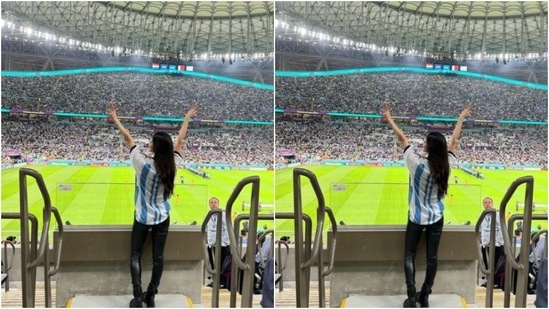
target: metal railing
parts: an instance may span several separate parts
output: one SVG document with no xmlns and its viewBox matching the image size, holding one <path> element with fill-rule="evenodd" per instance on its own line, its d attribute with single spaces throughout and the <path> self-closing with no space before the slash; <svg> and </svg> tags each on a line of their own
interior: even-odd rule
<svg viewBox="0 0 549 309">
<path fill-rule="evenodd" d="M 515 307 L 526 307 L 528 280 L 530 232 L 532 220 L 547 220 L 547 215 L 533 215 L 532 210 L 534 183 L 534 178 L 531 176 L 525 176 L 515 180 L 508 189 L 501 202 L 499 211 L 502 234 L 504 241 L 504 246 L 506 257 L 505 281 L 504 286 L 504 307 L 510 307 L 510 299 L 512 279 L 512 271 L 514 268 L 517 272 L 517 282 L 515 300 Z M 509 226 L 505 220 L 506 209 L 509 201 L 519 186 L 525 184 L 524 210 L 522 215 L 514 215 L 509 218 Z M 522 235 L 520 254 L 518 258 L 519 262 L 515 260 L 514 250 L 511 250 L 512 244 L 510 235 L 513 234 L 514 221 L 519 218 L 523 218 L 523 230 L 528 232 Z"/>
<path fill-rule="evenodd" d="M 242 242 L 238 242 L 235 250 L 237 254 L 233 256 L 233 260 L 231 271 L 231 281 L 230 285 L 231 289 L 230 294 L 230 307 L 233 308 L 236 306 L 236 294 L 238 290 L 238 286 L 240 281 L 240 274 L 239 269 L 247 271 L 238 264 L 233 261 L 237 259 L 241 262 L 243 245 Z M 266 234 L 272 234 L 273 230 L 267 230 L 258 238 L 255 232 L 252 234 L 256 235 L 256 240 L 253 245 L 254 247 L 254 254 L 250 256 L 248 254 L 248 249 L 246 252 L 246 264 L 253 263 L 253 268 L 248 271 L 253 271 L 252 276 L 252 289 L 250 293 L 253 299 L 253 276 L 255 276 L 255 252 L 260 252 L 260 247 L 258 250 L 258 243 L 268 235 Z M 250 214 L 240 214 L 235 219 L 233 225 L 233 233 L 236 235 L 239 231 L 242 221 L 246 220 L 250 220 L 251 216 Z M 273 221 L 275 217 L 271 214 L 266 214 L 262 215 L 257 215 L 256 221 L 265 221 L 263 220 Z M 250 229 L 248 236 L 246 247 L 247 248 L 252 245 L 250 242 Z M 271 249 L 269 253 L 271 256 L 274 244 L 271 242 Z M 242 295 L 244 295 L 244 285 L 242 288 Z M 231 251 L 233 251 L 233 246 L 231 246 Z"/>
<path fill-rule="evenodd" d="M 325 295 L 324 278 L 331 273 L 333 267 L 337 234 L 337 226 L 335 218 L 330 208 L 325 206 L 325 199 L 315 174 L 308 170 L 300 168 L 295 168 L 293 172 L 294 213 L 276 213 L 274 217 L 279 218 L 294 219 L 295 251 L 296 293 L 296 308 L 309 307 L 310 276 L 310 268 L 316 263 L 318 268 L 319 292 L 319 307 L 325 307 Z M 317 212 L 317 220 L 315 236 L 313 242 L 312 235 L 312 223 L 310 217 L 302 212 L 302 203 L 301 177 L 305 177 L 309 179 L 318 203 Z M 323 244 L 322 235 L 326 213 L 328 214 L 334 233 L 334 238 L 329 247 L 329 256 L 328 269 L 324 271 L 324 265 L 322 253 Z M 305 221 L 305 240 L 303 236 L 303 221 Z"/>
<path fill-rule="evenodd" d="M 279 292 L 283 292 L 283 282 L 284 278 L 282 275 L 283 270 L 285 270 L 289 254 L 289 247 L 288 242 L 283 240 L 279 240 L 278 243 L 277 259 L 276 259 L 278 263 L 277 266 L 277 270 L 280 277 L 278 282 L 279 286 Z M 283 260 L 282 256 L 282 247 L 283 245 L 286 249 L 286 253 Z"/>
<path fill-rule="evenodd" d="M 201 229 L 203 244 L 204 262 L 206 270 L 212 277 L 212 299 L 211 308 L 219 308 L 219 298 L 220 282 L 221 270 L 223 261 L 221 261 L 222 229 L 222 209 L 211 209 L 208 213 L 202 224 Z M 215 215 L 217 216 L 216 229 L 216 240 L 213 254 L 214 258 L 214 262 L 213 269 L 210 263 L 208 251 L 207 227 L 209 220 Z"/>
<path fill-rule="evenodd" d="M 274 253 L 274 230 L 272 229 L 266 229 L 257 240 L 258 244 L 258 248 L 257 250 L 259 258 L 259 263 L 264 269 L 266 262 L 267 258 L 272 258 Z M 271 247 L 268 252 L 269 257 L 263 257 L 262 247 L 264 246 L 264 242 L 266 238 L 269 234 L 271 236 L 271 240 L 270 247 Z"/>
<path fill-rule="evenodd" d="M 255 267 L 255 260 L 254 258 L 257 246 L 257 234 L 255 233 L 257 230 L 258 212 L 260 181 L 259 176 L 250 176 L 240 181 L 235 188 L 230 196 L 225 210 L 227 226 L 236 227 L 232 229 L 228 227 L 228 233 L 231 245 L 230 248 L 232 256 L 231 287 L 230 308 L 236 307 L 236 291 L 238 288 L 236 281 L 238 272 L 237 267 L 243 270 L 243 278 L 241 302 L 241 307 L 251 308 L 253 304 L 253 295 Z M 234 225 L 231 216 L 234 204 L 244 187 L 250 184 L 252 185 L 251 196 L 249 219 L 249 231 L 246 250 L 246 259 L 244 263 L 239 256 L 239 246 L 234 244 L 238 244 L 237 239 L 238 228 L 240 223 L 239 216 L 235 219 Z"/>
<path fill-rule="evenodd" d="M 36 217 L 32 214 L 28 214 L 28 219 L 30 222 L 31 232 L 30 237 L 30 241 L 31 241 L 29 250 L 30 250 L 29 254 L 31 259 L 35 259 L 37 254 L 38 234 L 38 221 Z M 16 219 L 21 220 L 21 213 L 2 213 L 1 216 L 2 219 Z M 35 274 L 32 274 L 34 277 L 31 281 L 35 282 Z"/>
<path fill-rule="evenodd" d="M 480 271 L 486 275 L 487 284 L 486 285 L 486 289 L 485 308 L 493 308 L 493 293 L 494 285 L 493 285 L 495 273 L 495 262 L 496 250 L 495 252 L 496 226 L 497 221 L 496 214 L 496 209 L 493 208 L 484 210 L 479 218 L 475 227 L 475 231 L 477 238 L 477 242 L 478 244 L 477 249 Z M 491 217 L 489 243 L 487 253 L 488 261 L 488 270 L 485 266 L 483 260 L 481 234 L 482 223 L 488 215 Z"/>
<path fill-rule="evenodd" d="M 539 268 L 539 262 L 542 258 L 546 258 L 548 249 L 547 246 L 548 239 L 547 238 L 547 229 L 541 229 L 532 237 L 531 242 L 535 244 L 544 233 L 546 235 L 544 239 L 545 243 L 543 247 L 544 249 L 542 253 L 542 257 L 538 257 L 535 248 L 532 248 L 532 252 L 534 260 L 533 265 L 537 268 Z"/>
<path fill-rule="evenodd" d="M 3 260 L 2 269 L 2 284 L 4 285 L 5 291 L 6 292 L 10 291 L 9 290 L 9 270 L 11 270 L 13 263 L 13 258 L 15 254 L 15 246 L 13 242 L 9 240 L 5 240 L 4 244 L 4 248 L 2 260 Z M 9 259 L 8 257 L 8 245 L 10 245 L 12 249 L 12 252 Z"/>
<path fill-rule="evenodd" d="M 322 308 L 326 307 L 325 284 L 325 277 L 329 275 L 332 272 L 334 263 L 335 256 L 335 252 L 337 237 L 337 223 L 334 216 L 333 212 L 330 208 L 326 206 L 325 211 L 331 223 L 331 227 L 333 232 L 333 237 L 328 245 L 328 268 L 324 271 L 323 255 L 319 253 L 317 264 L 318 268 L 319 290 L 319 307 Z M 321 242 L 322 245 L 322 234 L 320 234 Z"/>
<path fill-rule="evenodd" d="M 60 255 L 62 244 L 63 224 L 57 208 L 51 206 L 51 202 L 49 194 L 41 174 L 34 170 L 22 167 L 19 171 L 20 213 L 2 213 L 2 219 L 19 219 L 21 231 L 21 260 L 22 288 L 22 307 L 35 307 L 36 283 L 36 269 L 41 263 L 44 267 L 45 297 L 45 307 L 51 307 L 51 276 L 55 275 L 59 269 Z M 27 181 L 27 175 L 35 179 L 41 193 L 44 202 L 43 215 L 43 223 L 40 240 L 38 242 L 38 222 L 35 216 L 29 213 Z M 48 236 L 52 212 L 58 224 L 59 232 L 59 241 L 54 243 L 54 256 L 55 262 L 53 270 L 50 270 L 48 258 L 49 243 Z M 29 220 L 31 231 L 30 236 L 29 234 Z"/>
<path fill-rule="evenodd" d="M 510 307 L 510 294 L 512 290 L 512 285 L 515 280 L 515 273 L 512 269 L 518 269 L 509 263 L 508 263 L 510 255 L 515 264 L 519 264 L 514 260 L 517 256 L 516 249 L 516 243 L 512 242 L 509 256 L 507 252 L 507 248 L 505 249 L 505 253 L 508 257 L 506 261 L 505 268 L 504 299 L 504 307 Z M 508 218 L 507 227 L 507 232 L 510 236 L 514 231 L 515 221 L 524 220 L 524 214 L 515 214 Z M 531 241 L 529 232 L 522 234 L 520 248 L 526 247 L 528 252 L 530 250 L 530 243 Z M 528 254 L 524 260 L 519 254 L 520 265 L 526 264 L 525 270 L 526 274 L 524 279 L 527 286 L 528 281 L 529 258 Z M 547 214 L 531 214 L 531 221 L 547 221 Z M 507 242 L 504 246 L 507 247 Z M 504 228 L 502 226 L 502 233 Z M 517 284 L 519 282 L 517 278 Z"/>
</svg>

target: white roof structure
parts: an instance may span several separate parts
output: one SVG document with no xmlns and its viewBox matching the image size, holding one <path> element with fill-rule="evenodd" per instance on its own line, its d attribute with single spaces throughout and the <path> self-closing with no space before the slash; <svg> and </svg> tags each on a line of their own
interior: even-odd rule
<svg viewBox="0 0 549 309">
<path fill-rule="evenodd" d="M 194 57 L 205 54 L 238 54 L 247 55 L 272 53 L 273 45 L 274 1 L 268 1 L 144 1 L 17 1 L 13 2 L 2 2 L 2 21 L 14 25 L 9 31 L 2 30 L 3 39 L 25 38 L 28 33 L 17 32 L 23 27 L 28 31 L 44 33 L 73 40 L 78 47 L 90 49 L 118 47 L 121 53 L 131 53 L 140 52 L 148 55 Z"/>
<path fill-rule="evenodd" d="M 337 36 L 349 40 L 349 45 L 358 48 L 363 44 L 387 48 L 392 47 L 398 52 L 409 52 L 426 53 L 430 56 L 441 55 L 463 57 L 479 53 L 494 54 L 528 55 L 534 53 L 547 53 L 547 1 L 368 1 L 322 1 L 310 2 L 294 1 L 276 3 L 277 14 L 276 19 L 289 25 L 286 31 L 276 33 L 277 39 L 284 40 L 299 39 L 302 31 L 310 31 L 327 35 L 332 38 Z"/>
</svg>

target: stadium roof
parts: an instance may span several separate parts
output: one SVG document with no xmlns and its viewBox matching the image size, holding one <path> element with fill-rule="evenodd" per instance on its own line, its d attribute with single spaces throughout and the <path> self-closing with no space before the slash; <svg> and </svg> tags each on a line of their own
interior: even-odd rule
<svg viewBox="0 0 549 309">
<path fill-rule="evenodd" d="M 2 21 L 12 23 L 11 31 L 1 31 L 6 38 L 22 38 L 29 34 L 18 30 L 22 27 L 29 28 L 34 32 L 45 33 L 74 40 L 81 44 L 85 42 L 104 47 L 118 47 L 126 51 L 140 51 L 146 54 L 152 52 L 157 55 L 171 56 L 178 55 L 188 56 L 193 54 L 200 55 L 205 53 L 220 54 L 235 53 L 246 54 L 263 53 L 267 54 L 272 53 L 273 17 L 274 1 L 186 1 L 182 2 L 168 1 L 162 2 L 130 1 L 16 1 L 14 2 L 2 2 Z"/>
<path fill-rule="evenodd" d="M 366 2 L 344 1 L 329 1 L 305 2 L 295 1 L 293 2 L 276 2 L 277 22 L 284 22 L 287 26 L 285 30 L 276 32 L 278 39 L 286 40 L 297 39 L 305 32 L 310 31 L 326 35 L 331 39 L 337 36 L 351 41 L 351 45 L 360 43 L 388 48 L 393 47 L 400 51 L 415 51 L 421 53 L 426 52 L 431 55 L 446 55 L 453 54 L 462 55 L 479 53 L 498 54 L 510 54 L 547 53 L 547 1 L 476 1 L 472 2 L 458 1 L 380 1 Z"/>
</svg>

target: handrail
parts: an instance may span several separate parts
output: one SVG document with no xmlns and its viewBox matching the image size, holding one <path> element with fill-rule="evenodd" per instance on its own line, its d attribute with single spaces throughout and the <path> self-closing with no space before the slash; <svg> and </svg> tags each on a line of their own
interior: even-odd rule
<svg viewBox="0 0 549 309">
<path fill-rule="evenodd" d="M 257 247 L 257 228 L 258 214 L 259 198 L 260 180 L 259 176 L 250 176 L 241 180 L 233 190 L 227 202 L 226 210 L 226 218 L 227 226 L 235 228 L 228 228 L 229 239 L 231 244 L 237 244 L 235 230 L 239 227 L 234 227 L 232 217 L 232 211 L 234 203 L 245 186 L 252 184 L 250 205 L 249 230 L 246 252 L 247 262 L 243 263 L 238 255 L 238 246 L 233 245 L 229 247 L 233 256 L 231 275 L 231 284 L 234 282 L 232 276 L 236 279 L 237 268 L 243 269 L 244 273 L 242 288 L 241 307 L 252 307 L 253 303 L 253 281 L 255 269 L 255 260 L 251 257 L 255 256 L 255 251 Z M 236 286 L 231 286 L 230 307 L 236 307 Z"/>
<path fill-rule="evenodd" d="M 5 262 L 2 270 L 6 275 L 6 280 L 4 284 L 5 289 L 5 293 L 9 291 L 9 269 L 10 271 L 13 265 L 13 260 L 15 253 L 15 246 L 13 242 L 8 240 L 5 240 L 4 245 L 3 259 Z M 12 247 L 12 251 L 11 258 L 8 262 L 8 252 L 7 248 L 8 244 Z"/>
<path fill-rule="evenodd" d="M 315 262 L 318 264 L 319 280 L 322 278 L 322 255 L 320 251 L 322 248 L 322 235 L 324 224 L 326 209 L 324 197 L 321 189 L 315 174 L 308 170 L 296 167 L 293 171 L 294 211 L 295 253 L 296 277 L 296 307 L 308 307 L 310 268 Z M 310 182 L 318 202 L 317 213 L 317 223 L 315 236 L 312 250 L 310 248 L 303 249 L 303 238 L 302 215 L 303 217 L 301 179 L 302 176 L 308 178 Z M 320 295 L 320 306 L 324 305 Z M 322 289 L 322 283 L 319 282 L 319 289 Z"/>
<path fill-rule="evenodd" d="M 237 272 L 238 268 L 235 262 L 234 264 L 233 262 L 231 271 L 230 294 L 230 303 L 229 307 L 233 308 L 236 307 L 236 296 L 238 284 L 239 272 Z M 240 225 L 243 220 L 250 220 L 250 214 L 240 214 L 234 219 L 233 227 L 235 235 L 239 231 Z M 257 214 L 257 220 L 268 220 L 272 221 L 275 217 L 274 214 L 263 214 L 261 215 Z M 238 260 L 242 257 L 241 251 L 241 247 L 242 243 L 241 242 L 237 249 L 238 251 Z M 255 254 L 253 259 L 247 259 L 247 261 L 253 261 L 255 267 Z M 247 247 L 250 245 L 248 241 Z M 233 256 L 233 260 L 236 258 Z M 257 249 L 257 244 L 255 246 Z M 249 306 L 251 307 L 251 303 Z M 231 248 L 232 251 L 232 245 Z"/>
<path fill-rule="evenodd" d="M 495 273 L 495 252 L 496 226 L 497 220 L 496 216 L 497 212 L 493 207 L 489 209 L 485 209 L 481 214 L 475 226 L 475 233 L 477 240 L 477 251 L 479 263 L 478 264 L 482 273 L 486 275 L 487 284 L 486 285 L 486 289 L 485 308 L 493 308 L 493 285 Z M 487 253 L 488 257 L 488 270 L 482 261 L 484 260 L 481 247 L 482 246 L 481 231 L 482 224 L 486 216 L 491 216 L 492 219 L 490 223 L 490 230 L 489 249 Z"/>
<path fill-rule="evenodd" d="M 19 171 L 20 211 L 21 248 L 22 260 L 22 290 L 23 298 L 22 307 L 34 307 L 35 303 L 36 277 L 36 269 L 39 264 L 43 262 L 45 269 L 45 289 L 47 289 L 47 273 L 46 269 L 48 265 L 46 252 L 49 248 L 48 240 L 48 236 L 51 218 L 51 200 L 43 178 L 41 174 L 34 170 L 22 167 Z M 29 213 L 28 198 L 27 175 L 35 179 L 44 201 L 43 216 L 43 222 L 41 238 L 37 245 L 39 246 L 36 254 L 35 244 L 30 245 L 31 249 L 29 253 L 29 243 L 28 227 Z M 51 304 L 51 294 L 48 300 L 48 291 L 46 291 L 46 308 Z"/>
<path fill-rule="evenodd" d="M 504 249 L 506 256 L 506 277 L 510 275 L 511 268 L 517 269 L 517 286 L 515 300 L 515 307 L 526 307 L 527 285 L 527 262 L 529 246 L 521 246 L 519 258 L 522 264 L 516 262 L 511 250 L 511 239 L 509 230 L 505 218 L 507 205 L 517 188 L 522 184 L 526 184 L 525 192 L 523 229 L 525 231 L 530 231 L 532 218 L 532 208 L 533 198 L 534 180 L 533 176 L 524 176 L 517 179 L 510 185 L 503 198 L 500 205 L 500 221 L 504 243 Z M 510 291 L 506 290 L 504 297 L 504 307 L 509 307 L 510 303 Z M 522 241 L 526 240 L 529 244 L 530 236 L 528 232 L 528 235 L 523 235 Z M 508 287 L 509 280 L 505 280 L 505 286 Z"/>
<path fill-rule="evenodd" d="M 37 253 L 38 225 L 38 221 L 35 215 L 28 213 L 27 217 L 30 224 L 31 229 L 30 244 L 31 242 L 30 251 L 30 258 L 32 259 L 36 257 Z M 1 215 L 1 219 L 17 219 L 21 220 L 21 213 L 3 212 Z M 31 285 L 31 290 L 34 291 L 36 283 L 35 281 L 36 277 L 35 273 L 31 273 L 31 279 L 30 277 Z M 23 253 L 21 253 L 21 258 L 23 261 Z M 22 276 L 24 276 L 24 268 L 23 270 Z M 23 262 L 22 265 L 23 268 Z"/>
<path fill-rule="evenodd" d="M 212 275 L 212 308 L 219 308 L 219 294 L 222 263 L 221 259 L 222 225 L 222 209 L 211 209 L 206 216 L 201 227 L 201 232 L 204 246 L 202 246 L 206 271 Z M 207 248 L 208 244 L 207 233 L 207 226 L 210 220 L 215 215 L 217 216 L 216 229 L 216 239 L 214 257 L 214 268 L 210 265 L 209 256 Z"/>
<path fill-rule="evenodd" d="M 33 177 L 36 181 L 43 198 L 44 198 L 43 223 L 41 238 L 39 244 L 38 253 L 37 257 L 26 265 L 27 269 L 31 269 L 36 267 L 41 263 L 48 246 L 47 239 L 51 217 L 51 202 L 49 194 L 41 174 L 34 170 L 25 168 L 21 168 L 19 173 L 20 177 L 20 192 L 21 212 L 25 217 L 28 216 L 28 204 L 27 183 L 25 175 Z M 21 224 L 22 238 L 26 237 L 25 232 L 23 229 L 25 224 Z M 23 216 L 22 221 L 26 222 Z"/>
<path fill-rule="evenodd" d="M 486 216 L 490 215 L 494 217 L 492 214 L 496 214 L 496 209 L 492 208 L 490 209 L 485 209 L 481 214 L 476 224 L 475 229 L 475 234 L 477 238 L 477 243 L 481 244 L 481 236 L 482 238 L 481 230 L 481 226 Z M 490 244 L 489 251 L 496 250 L 492 246 L 495 240 L 495 228 L 496 220 L 491 220 L 490 235 L 489 246 Z M 479 263 L 479 268 L 483 274 L 489 275 L 492 268 L 489 264 L 488 270 L 484 264 L 485 263 Z M 479 261 L 483 261 L 483 256 L 481 248 L 481 245 L 477 246 L 477 252 Z"/>
<path fill-rule="evenodd" d="M 207 225 L 209 221 L 214 214 L 222 213 L 222 209 L 211 209 L 207 214 L 205 218 L 201 227 L 201 231 L 204 245 L 205 244 L 207 244 L 207 230 L 206 232 Z M 214 275 L 215 271 L 211 266 L 209 262 L 209 255 L 207 249 L 207 245 L 203 246 L 203 252 L 205 260 L 206 267 L 205 267 L 208 273 Z"/>
<path fill-rule="evenodd" d="M 257 194 L 259 191 L 259 176 L 251 176 L 241 180 L 237 185 L 233 191 L 227 203 L 226 210 L 226 216 L 227 226 L 233 226 L 233 224 L 231 216 L 232 212 L 232 208 L 234 203 L 245 186 L 252 183 L 252 191 L 257 188 Z M 248 239 L 247 244 L 250 244 L 250 235 L 252 238 L 251 240 L 255 243 L 256 239 L 255 231 L 257 230 L 257 222 L 251 222 L 253 218 L 250 218 L 250 223 L 249 230 L 255 233 L 248 233 Z M 249 266 L 245 264 L 238 258 L 233 260 L 233 264 L 236 262 L 237 266 L 245 271 L 249 271 Z M 229 238 L 231 244 L 237 244 L 236 237 L 233 229 L 229 229 Z M 238 252 L 231 245 L 231 255 L 237 256 Z M 250 208 L 252 210 L 253 203 Z M 252 194 L 252 200 L 253 198 L 253 192 Z"/>
<path fill-rule="evenodd" d="M 305 229 L 305 238 L 301 245 L 306 249 L 301 252 L 304 258 L 308 258 L 311 254 L 312 232 L 312 220 L 310 216 L 306 213 L 302 213 L 301 216 Z M 299 246 L 295 246 L 296 254 L 296 265 L 295 270 L 296 274 L 296 287 L 303 274 L 303 280 L 305 285 L 302 290 L 308 295 L 309 288 L 309 284 L 310 272 L 306 271 L 301 272 L 301 269 L 297 265 L 299 265 L 297 261 L 298 251 Z M 293 212 L 276 212 L 274 215 L 276 219 L 295 219 L 297 215 Z M 279 286 L 280 292 L 282 289 L 283 279 L 280 279 Z M 300 297 L 300 292 L 295 294 L 298 301 L 302 301 Z M 289 253 L 289 248 L 287 244 L 286 245 L 288 254 L 286 256 L 286 261 Z M 308 299 L 308 296 L 302 298 L 304 299 Z"/>
<path fill-rule="evenodd" d="M 335 259 L 335 253 L 337 237 L 338 229 L 336 220 L 332 210 L 330 207 L 326 207 L 326 212 L 328 215 L 331 225 L 333 235 L 331 243 L 328 250 L 329 261 L 328 264 L 328 269 L 323 272 L 323 277 L 327 276 L 333 271 L 333 267 Z"/>
<path fill-rule="evenodd" d="M 504 307 L 510 307 L 510 302 L 511 280 L 505 280 L 504 287 Z M 512 214 L 508 221 L 508 231 L 510 235 L 514 229 L 515 221 L 523 220 L 525 214 Z M 521 247 L 530 247 L 530 242 L 529 238 L 531 233 L 526 233 L 526 236 L 523 232 L 523 236 L 521 240 Z M 538 220 L 547 221 L 547 214 L 531 214 L 531 220 Z M 505 268 L 505 273 L 506 277 L 511 276 L 512 272 L 512 267 L 510 263 L 506 263 Z M 514 258 L 517 256 L 513 253 L 512 257 Z M 528 259 L 526 257 L 525 261 L 528 263 Z M 524 246 L 522 244 L 528 244 Z"/>
<path fill-rule="evenodd" d="M 506 209 L 507 204 L 518 187 L 526 182 L 527 186 L 524 207 L 524 213 L 526 214 L 523 222 L 523 229 L 529 231 L 531 226 L 532 201 L 533 189 L 533 182 L 534 180 L 532 176 L 525 176 L 517 179 L 510 185 L 503 198 L 500 205 L 500 222 L 502 231 L 502 235 L 504 240 L 504 244 L 511 244 L 510 236 L 505 219 Z M 509 245 L 504 245 L 505 253 L 507 257 L 507 261 L 516 269 L 520 271 L 524 270 L 523 265 L 517 263 L 512 255 L 511 249 Z M 521 255 L 523 250 L 521 245 Z"/>
<path fill-rule="evenodd" d="M 319 294 L 318 293 L 319 301 L 319 307 L 322 308 L 326 307 L 326 303 L 325 286 L 324 278 L 332 272 L 333 268 L 334 259 L 335 253 L 335 248 L 337 233 L 337 223 L 333 214 L 332 210 L 326 206 L 325 209 L 325 214 L 327 214 L 330 220 L 332 227 L 334 227 L 334 232 L 333 239 L 328 247 L 329 252 L 329 256 L 328 269 L 324 271 L 324 257 L 322 253 L 319 254 L 317 258 L 317 262 Z M 322 234 L 321 237 L 320 235 L 322 245 L 322 239 Z"/>
<path fill-rule="evenodd" d="M 63 230 L 64 232 L 63 223 L 60 214 L 57 208 L 53 207 L 52 208 L 52 212 L 54 215 L 55 219 L 56 219 L 59 232 L 58 237 L 58 241 L 54 243 L 54 254 L 55 260 L 54 269 L 50 271 L 48 275 L 51 276 L 49 277 L 54 276 L 58 272 L 60 264 L 61 253 L 63 240 Z"/>
<path fill-rule="evenodd" d="M 278 272 L 281 276 L 279 283 L 279 291 L 280 293 L 283 289 L 283 279 L 282 272 L 286 267 L 287 262 L 289 254 L 289 246 L 287 242 L 279 239 L 278 244 L 278 252 L 277 250 L 278 256 L 278 260 L 277 258 L 278 264 Z M 285 258 L 283 264 L 282 261 L 282 246 L 283 244 L 286 248 L 286 253 Z"/>
<path fill-rule="evenodd" d="M 542 234 L 546 234 L 547 236 L 547 229 L 541 229 L 532 237 L 531 242 L 534 243 L 539 239 Z M 533 264 L 537 267 L 539 267 L 539 261 L 535 248 L 536 247 L 532 248 L 532 252 L 533 254 L 534 260 Z M 546 252 L 547 252 L 547 245 L 544 246 L 544 251 L 542 254 Z M 547 241 L 547 237 L 545 237 L 545 241 Z"/>
<path fill-rule="evenodd" d="M 319 253 L 321 245 L 321 236 L 323 231 L 325 208 L 325 202 L 323 194 L 315 174 L 308 170 L 300 168 L 294 168 L 294 212 L 297 214 L 302 214 L 302 201 L 300 176 L 303 176 L 309 179 L 314 191 L 316 197 L 318 201 L 317 216 L 317 221 L 316 232 L 311 255 L 308 260 L 300 265 L 302 269 L 311 267 L 315 263 Z M 296 230 L 296 243 L 300 245 L 303 243 L 300 238 L 298 243 L 297 235 L 298 233 Z M 296 216 L 295 221 L 301 223 Z M 301 238 L 301 235 L 298 236 Z"/>
<path fill-rule="evenodd" d="M 258 252 L 260 260 L 259 263 L 262 267 L 264 267 L 266 258 L 263 257 L 262 252 L 262 247 L 263 247 L 262 243 L 266 238 L 266 236 L 270 234 L 271 236 L 271 242 L 270 247 L 271 245 L 271 250 L 269 251 L 269 255 L 273 255 L 274 237 L 274 230 L 272 229 L 266 229 L 260 236 L 257 240 L 257 241 L 259 245 Z"/>
</svg>

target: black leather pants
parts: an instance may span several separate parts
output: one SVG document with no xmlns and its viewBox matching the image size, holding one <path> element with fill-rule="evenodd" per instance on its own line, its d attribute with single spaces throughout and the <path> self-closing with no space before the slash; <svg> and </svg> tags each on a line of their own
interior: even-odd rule
<svg viewBox="0 0 549 309">
<path fill-rule="evenodd" d="M 405 265 L 404 265 L 406 284 L 408 288 L 415 286 L 415 257 L 417 248 L 423 228 L 426 230 L 426 249 L 427 267 L 424 285 L 430 289 L 433 285 L 437 270 L 437 253 L 444 223 L 444 218 L 442 218 L 434 224 L 428 225 L 418 225 L 408 220 L 405 239 Z"/>
<path fill-rule="evenodd" d="M 150 284 L 157 288 L 159 285 L 163 270 L 163 254 L 169 228 L 170 221 L 169 217 L 163 222 L 156 225 L 144 225 L 134 220 L 132 231 L 131 244 L 131 269 L 132 285 L 135 287 L 141 285 L 141 258 L 145 241 L 149 230 L 152 229 L 153 265 L 152 274 Z"/>
</svg>

